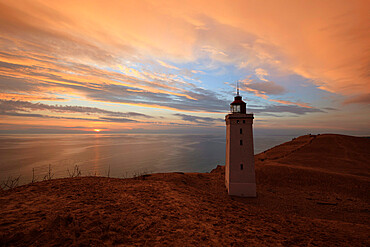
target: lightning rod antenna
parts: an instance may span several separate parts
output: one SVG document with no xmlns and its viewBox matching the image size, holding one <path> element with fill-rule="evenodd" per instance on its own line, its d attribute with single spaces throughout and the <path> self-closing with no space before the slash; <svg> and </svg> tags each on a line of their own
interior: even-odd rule
<svg viewBox="0 0 370 247">
<path fill-rule="evenodd" d="M 237 81 L 237 96 L 239 96 L 239 81 Z"/>
</svg>

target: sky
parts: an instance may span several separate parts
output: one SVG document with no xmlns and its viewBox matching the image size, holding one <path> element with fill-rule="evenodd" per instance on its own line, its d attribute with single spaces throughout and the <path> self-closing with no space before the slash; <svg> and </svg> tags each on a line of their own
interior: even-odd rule
<svg viewBox="0 0 370 247">
<path fill-rule="evenodd" d="M 370 135 L 370 83 L 369 79 L 370 1 L 288 1 L 251 1 L 247 0 L 225 1 L 168 1 L 164 0 L 142 1 L 109 1 L 81 0 L 77 1 L 21 0 L 0 0 L 0 133 L 93 133 L 98 131 L 108 133 L 216 133 L 225 131 L 224 118 L 235 95 L 237 81 L 240 86 L 240 93 L 247 104 L 247 111 L 255 114 L 254 130 L 269 133 L 338 133 L 358 135 Z"/>
</svg>

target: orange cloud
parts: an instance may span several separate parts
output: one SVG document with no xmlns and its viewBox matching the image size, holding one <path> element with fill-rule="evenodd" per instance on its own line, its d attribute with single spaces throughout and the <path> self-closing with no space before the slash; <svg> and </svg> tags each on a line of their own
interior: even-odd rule
<svg viewBox="0 0 370 247">
<path fill-rule="evenodd" d="M 199 13 L 230 27 L 240 31 L 231 36 L 226 29 L 213 30 L 213 33 L 220 33 L 217 40 L 211 40 L 211 45 L 217 50 L 221 50 L 227 54 L 233 52 L 232 47 L 238 47 L 243 31 L 252 34 L 260 38 L 248 42 L 247 38 L 243 45 L 245 49 L 239 49 L 233 57 L 238 57 L 240 63 L 255 68 L 262 62 L 269 64 L 287 72 L 292 72 L 315 81 L 321 89 L 345 95 L 370 92 L 370 85 L 368 81 L 368 66 L 370 57 L 368 53 L 370 22 L 368 13 L 370 6 L 369 1 L 311 1 L 307 2 L 293 1 L 285 1 L 281 3 L 254 1 L 235 1 L 227 4 L 223 1 L 212 1 L 211 5 L 204 1 L 181 2 L 155 1 L 165 11 L 171 11 L 172 15 L 182 17 L 186 20 L 191 19 L 191 23 L 200 23 L 203 28 L 216 28 L 196 14 Z M 244 53 L 246 57 L 239 55 Z"/>
<path fill-rule="evenodd" d="M 178 67 L 168 64 L 158 59 L 156 61 L 164 67 L 171 69 L 180 70 Z"/>
<path fill-rule="evenodd" d="M 101 61 L 110 57 L 109 52 L 101 49 L 101 44 L 109 44 L 109 51 L 121 54 L 134 51 L 132 47 L 158 58 L 167 58 L 174 61 L 194 61 L 202 54 L 197 51 L 204 50 L 213 54 L 213 58 L 240 64 L 244 63 L 256 68 L 262 63 L 278 64 L 280 69 L 293 72 L 318 82 L 321 89 L 344 94 L 370 92 L 367 74 L 367 65 L 369 61 L 369 55 L 366 51 L 370 40 L 368 32 L 370 23 L 368 15 L 369 1 L 343 1 L 339 2 L 321 1 L 300 2 L 294 1 L 286 1 L 282 3 L 250 1 L 235 1 L 227 4 L 223 1 L 188 1 L 184 2 L 160 1 L 112 1 L 108 4 L 98 1 L 60 1 L 56 2 L 44 1 L 21 1 L 3 2 L 2 22 L 7 23 L 12 20 L 12 29 L 16 28 L 19 33 L 36 32 L 42 35 L 48 33 L 87 48 L 85 56 Z M 159 60 L 162 66 L 174 69 L 179 68 Z M 1 24 L 1 28 L 9 33 L 11 29 Z M 238 47 L 237 51 L 232 47 Z M 93 43 L 97 44 L 94 48 Z"/>
<path fill-rule="evenodd" d="M 52 96 L 48 96 L 47 94 L 43 95 L 32 95 L 16 93 L 0 93 L 0 99 L 9 100 L 31 101 L 64 101 L 65 99 Z"/>
<path fill-rule="evenodd" d="M 36 81 L 42 81 L 46 83 L 52 83 L 61 85 L 80 86 L 93 89 L 100 89 L 102 85 L 106 84 L 126 86 L 134 86 L 137 88 L 153 93 L 160 93 L 174 95 L 187 98 L 193 100 L 197 100 L 197 99 L 185 93 L 185 90 L 181 88 L 169 86 L 164 83 L 162 78 L 162 83 L 151 81 L 145 81 L 149 86 L 144 85 L 137 82 L 137 79 L 145 79 L 138 70 L 131 69 L 136 77 L 126 76 L 124 78 L 122 74 L 106 71 L 91 67 L 85 67 L 84 70 L 79 70 L 78 68 L 70 67 L 57 66 L 51 63 L 39 60 L 33 60 L 25 58 L 19 59 L 15 57 L 0 57 L 0 61 L 14 65 L 19 65 L 27 68 L 27 70 L 12 68 L 0 67 L 0 71 L 4 74 L 12 77 L 33 79 Z M 184 93 L 179 93 L 175 91 L 180 91 Z M 157 88 L 163 88 L 168 90 L 159 89 Z M 179 82 L 180 86 L 183 82 Z M 146 73 L 147 76 L 150 73 Z"/>
<path fill-rule="evenodd" d="M 244 90 L 252 92 L 258 97 L 265 99 L 266 99 L 270 98 L 265 94 L 262 92 L 261 92 L 258 90 L 250 88 L 244 88 Z"/>
<path fill-rule="evenodd" d="M 240 81 L 240 89 L 246 91 L 252 92 L 255 96 L 274 102 L 287 105 L 294 105 L 306 108 L 313 108 L 306 103 L 298 102 L 294 102 L 285 100 L 271 99 L 267 94 L 275 95 L 282 94 L 285 90 L 284 88 L 278 85 L 273 82 L 267 80 L 262 76 L 268 75 L 266 71 L 262 70 L 256 70 L 256 73 L 260 75 L 258 76 L 263 78 L 262 82 L 255 82 L 254 80 L 247 78 L 243 80 Z"/>
<path fill-rule="evenodd" d="M 310 106 L 306 103 L 294 102 L 283 100 L 268 99 L 271 101 L 283 104 L 291 105 L 295 105 L 306 108 L 314 108 Z"/>
<path fill-rule="evenodd" d="M 347 104 L 370 104 L 370 93 L 368 94 L 363 94 L 354 96 L 347 99 L 342 103 Z"/>
</svg>

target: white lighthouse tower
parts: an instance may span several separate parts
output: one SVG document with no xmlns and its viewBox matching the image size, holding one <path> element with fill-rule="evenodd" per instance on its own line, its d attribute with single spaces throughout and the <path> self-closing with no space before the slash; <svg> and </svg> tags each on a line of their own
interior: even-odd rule
<svg viewBox="0 0 370 247">
<path fill-rule="evenodd" d="M 237 89 L 237 94 L 234 101 L 230 105 L 231 113 L 225 116 L 226 126 L 226 155 L 225 178 L 225 182 L 229 195 L 232 195 L 244 197 L 256 197 L 256 187 L 254 163 L 253 131 L 252 127 L 254 116 L 246 113 L 246 103 L 242 101 L 242 98 L 239 94 L 239 89 Z"/>
</svg>

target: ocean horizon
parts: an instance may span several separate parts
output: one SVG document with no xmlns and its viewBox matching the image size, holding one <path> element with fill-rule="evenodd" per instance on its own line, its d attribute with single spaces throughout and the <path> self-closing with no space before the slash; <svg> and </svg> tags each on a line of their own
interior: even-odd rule
<svg viewBox="0 0 370 247">
<path fill-rule="evenodd" d="M 29 183 L 33 179 L 37 181 L 43 180 L 50 168 L 53 178 L 69 177 L 69 172 L 72 173 L 76 164 L 84 176 L 132 177 L 137 174 L 169 172 L 209 172 L 217 166 L 225 164 L 225 134 L 218 134 L 113 134 L 99 133 L 97 134 L 16 134 L 0 135 L 0 182 L 10 177 L 14 178 L 20 176 L 19 184 Z M 288 135 L 254 135 L 255 154 L 290 140 L 296 136 Z"/>
</svg>

